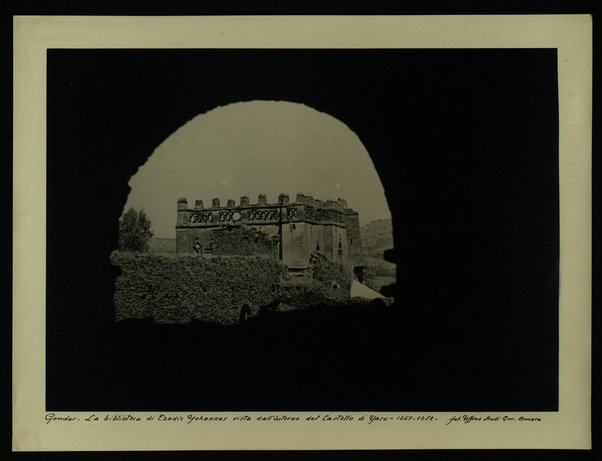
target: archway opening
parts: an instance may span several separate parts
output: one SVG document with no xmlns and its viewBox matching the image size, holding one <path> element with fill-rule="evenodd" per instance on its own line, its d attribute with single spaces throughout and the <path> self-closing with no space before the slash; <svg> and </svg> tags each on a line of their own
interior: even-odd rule
<svg viewBox="0 0 602 461">
<path fill-rule="evenodd" d="M 150 251 L 163 253 L 174 251 L 176 246 L 177 200 L 185 197 L 187 208 L 205 209 L 223 206 L 237 206 L 247 204 L 276 203 L 281 194 L 287 194 L 293 202 L 299 195 L 310 196 L 320 201 L 331 201 L 341 203 L 358 213 L 358 225 L 347 231 L 345 249 L 332 244 L 334 256 L 349 255 L 355 274 L 359 269 L 374 276 L 368 282 L 376 290 L 395 282 L 395 265 L 383 259 L 383 251 L 393 247 L 391 216 L 383 186 L 370 156 L 358 136 L 345 124 L 336 118 L 300 103 L 257 100 L 221 106 L 192 118 L 163 141 L 128 182 L 131 189 L 123 213 L 131 208 L 144 210 L 151 222 L 154 235 Z M 210 253 L 210 245 L 200 245 Z M 318 248 L 317 239 L 311 247 Z"/>
</svg>

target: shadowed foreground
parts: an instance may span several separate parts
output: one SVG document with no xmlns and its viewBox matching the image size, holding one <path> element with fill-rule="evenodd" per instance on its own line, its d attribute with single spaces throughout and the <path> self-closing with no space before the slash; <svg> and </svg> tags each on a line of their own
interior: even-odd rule
<svg viewBox="0 0 602 461">
<path fill-rule="evenodd" d="M 369 303 L 349 303 L 345 306 L 315 307 L 302 311 L 266 312 L 237 326 L 225 327 L 194 322 L 188 325 L 159 325 L 143 321 L 127 321 L 118 323 L 106 339 L 110 347 L 105 349 L 107 369 L 95 368 L 95 388 L 103 391 L 95 395 L 95 410 L 165 411 L 254 410 L 400 410 L 545 410 L 555 403 L 554 377 L 540 373 L 543 364 L 533 363 L 533 358 L 542 354 L 532 344 L 527 347 L 516 341 L 500 342 L 502 325 L 491 324 L 489 331 L 463 331 L 450 315 L 442 317 L 427 330 L 418 331 L 414 319 L 395 305 L 387 306 L 378 299 Z M 86 401 L 85 394 L 70 396 L 70 409 L 77 407 L 78 397 Z"/>
</svg>

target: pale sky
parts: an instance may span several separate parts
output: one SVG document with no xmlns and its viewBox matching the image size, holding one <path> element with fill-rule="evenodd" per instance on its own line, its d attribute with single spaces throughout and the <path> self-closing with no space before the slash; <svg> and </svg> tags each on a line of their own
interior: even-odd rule
<svg viewBox="0 0 602 461">
<path fill-rule="evenodd" d="M 151 220 L 154 237 L 175 238 L 177 200 L 181 197 L 187 198 L 189 207 L 193 208 L 195 200 L 203 200 L 204 207 L 210 207 L 212 198 L 220 198 L 223 207 L 230 198 L 238 205 L 241 196 L 248 196 L 252 204 L 257 202 L 258 193 L 267 194 L 267 203 L 276 203 L 280 193 L 287 193 L 293 202 L 298 191 L 321 200 L 345 198 L 349 207 L 359 212 L 360 224 L 365 224 L 373 220 L 391 217 L 382 185 L 369 155 L 360 140 L 346 125 L 330 115 L 322 113 L 302 104 L 279 101 L 254 101 L 230 104 L 197 116 L 178 129 L 156 148 L 148 160 L 129 181 L 131 189 L 124 211 L 143 208 Z"/>
</svg>

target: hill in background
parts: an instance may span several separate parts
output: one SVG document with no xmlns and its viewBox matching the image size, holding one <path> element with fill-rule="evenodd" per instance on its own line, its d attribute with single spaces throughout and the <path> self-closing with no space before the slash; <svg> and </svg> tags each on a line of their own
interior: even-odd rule
<svg viewBox="0 0 602 461">
<path fill-rule="evenodd" d="M 363 249 L 366 256 L 379 259 L 383 259 L 383 253 L 385 250 L 393 248 L 393 232 L 391 219 L 380 219 L 371 222 L 360 227 Z"/>
<path fill-rule="evenodd" d="M 392 223 L 391 219 L 379 219 L 360 227 L 363 251 L 368 271 L 368 280 L 366 284 L 372 288 L 378 291 L 384 286 L 395 283 L 396 279 L 396 265 L 384 260 L 383 254 L 385 250 L 392 249 L 394 245 Z"/>
</svg>

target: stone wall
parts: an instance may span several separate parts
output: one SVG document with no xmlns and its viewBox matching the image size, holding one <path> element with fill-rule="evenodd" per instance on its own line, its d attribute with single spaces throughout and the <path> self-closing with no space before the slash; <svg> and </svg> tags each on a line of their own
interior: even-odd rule
<svg viewBox="0 0 602 461">
<path fill-rule="evenodd" d="M 253 226 L 240 225 L 238 226 L 225 226 L 206 228 L 198 228 L 176 229 L 176 245 L 177 253 L 183 255 L 187 254 L 192 255 L 198 254 L 203 255 L 213 254 L 234 255 L 236 250 L 241 251 L 240 255 L 250 255 L 249 251 L 252 247 L 259 254 L 272 254 L 268 247 L 274 246 L 274 253 L 277 258 L 278 234 L 278 227 L 273 225 Z M 237 243 L 236 238 L 242 240 Z"/>
<path fill-rule="evenodd" d="M 352 218 L 348 220 L 346 203 L 343 199 L 322 201 L 299 193 L 294 202 L 290 201 L 288 195 L 281 194 L 276 203 L 268 203 L 266 195 L 261 194 L 258 198 L 257 203 L 251 204 L 248 197 L 241 197 L 239 206 L 232 200 L 227 200 L 226 206 L 222 206 L 222 202 L 215 197 L 211 202 L 211 207 L 205 208 L 202 200 L 196 200 L 194 208 L 190 208 L 185 198 L 178 200 L 178 215 L 176 227 L 177 254 L 193 254 L 207 251 L 212 252 L 212 234 L 217 229 L 233 227 L 252 227 L 279 238 L 282 256 L 282 263 L 293 269 L 303 269 L 308 267 L 310 252 L 317 251 L 325 255 L 333 261 L 345 264 L 349 255 L 349 246 L 346 227 L 347 221 L 357 226 L 357 237 L 354 241 L 354 248 L 361 244 L 359 237 L 359 224 L 356 213 L 351 210 Z M 280 248 L 276 248 L 277 253 L 280 257 Z"/>
<path fill-rule="evenodd" d="M 307 267 L 309 253 L 308 248 L 307 233 L 310 226 L 309 224 L 302 222 L 294 222 L 292 223 L 284 224 L 282 230 L 283 259 L 282 261 L 288 268 L 303 268 Z"/>
<path fill-rule="evenodd" d="M 209 258 L 194 256 L 168 256 L 114 252 L 111 256 L 111 263 L 122 271 L 115 281 L 114 303 L 116 320 L 147 319 L 160 323 L 187 323 L 193 320 L 224 325 L 238 324 L 242 305 L 249 304 L 251 317 L 258 315 L 262 308 L 271 309 L 281 303 L 298 308 L 327 304 L 335 300 L 348 299 L 352 278 L 351 270 L 346 266 L 334 263 L 320 253 L 312 253 L 309 266 L 302 277 L 289 278 L 283 266 L 274 258 L 259 256 L 213 256 Z"/>
<path fill-rule="evenodd" d="M 350 290 L 353 277 L 351 269 L 348 265 L 344 265 L 333 262 L 323 255 L 315 252 L 310 255 L 310 264 L 311 278 L 319 282 L 331 287 L 335 285 L 348 291 Z"/>
<path fill-rule="evenodd" d="M 247 256 L 255 255 L 268 257 L 277 260 L 278 258 L 278 239 L 277 235 L 270 235 L 264 232 L 260 229 L 247 226 L 228 226 L 212 230 L 210 235 L 212 254 L 234 256 L 234 255 Z"/>
<path fill-rule="evenodd" d="M 351 209 L 346 209 L 344 215 L 346 231 L 346 235 L 348 254 L 348 260 L 354 265 L 361 265 L 365 264 L 362 248 L 359 220 L 359 214 Z"/>
<path fill-rule="evenodd" d="M 210 250 L 211 244 L 211 233 L 212 229 L 199 228 L 197 229 L 176 229 L 176 252 L 179 254 L 188 254 L 192 255 L 197 254 L 203 254 L 212 251 Z M 195 249 L 195 245 L 198 245 L 198 253 Z"/>
<path fill-rule="evenodd" d="M 353 275 L 349 266 L 334 263 L 322 254 L 315 252 L 310 255 L 310 264 L 303 277 L 294 277 L 279 284 L 278 309 L 294 308 L 295 309 L 311 307 L 318 305 L 327 305 L 331 303 L 350 299 L 350 291 Z"/>
<path fill-rule="evenodd" d="M 194 256 L 162 256 L 147 254 L 137 254 L 114 252 L 111 256 L 111 263 L 122 271 L 116 279 L 114 298 L 116 320 L 137 319 L 150 319 L 160 323 L 185 323 L 195 320 L 226 325 L 238 324 L 241 307 L 246 303 L 251 307 L 251 317 L 258 314 L 260 307 L 274 302 L 283 273 L 283 268 L 278 262 L 270 258 L 258 256 L 215 256 L 211 258 L 202 258 Z"/>
</svg>

